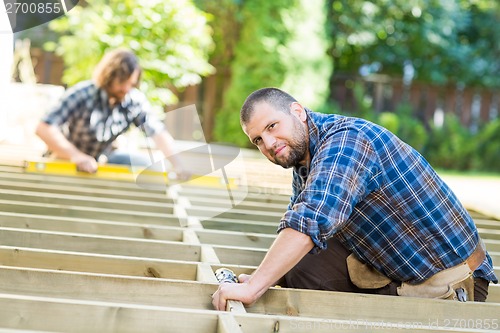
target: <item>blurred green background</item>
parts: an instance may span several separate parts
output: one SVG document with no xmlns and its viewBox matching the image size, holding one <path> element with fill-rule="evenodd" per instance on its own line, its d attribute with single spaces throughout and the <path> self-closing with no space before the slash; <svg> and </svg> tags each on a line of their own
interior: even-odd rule
<svg viewBox="0 0 500 333">
<path fill-rule="evenodd" d="M 269 86 L 279 87 L 294 95 L 302 104 L 316 111 L 364 117 L 388 128 L 417 149 L 437 168 L 500 173 L 500 3 L 496 0 L 381 0 L 370 1 L 352 0 L 161 0 L 138 1 L 124 0 L 85 0 L 62 18 L 15 35 L 17 39 L 30 38 L 38 82 L 70 86 L 81 80 L 90 79 L 93 68 L 107 48 L 128 47 L 139 56 L 144 72 L 141 88 L 160 112 L 171 110 L 188 104 L 195 104 L 202 121 L 206 141 L 230 142 L 245 148 L 251 145 L 239 126 L 239 110 L 247 95 L 257 89 Z"/>
</svg>

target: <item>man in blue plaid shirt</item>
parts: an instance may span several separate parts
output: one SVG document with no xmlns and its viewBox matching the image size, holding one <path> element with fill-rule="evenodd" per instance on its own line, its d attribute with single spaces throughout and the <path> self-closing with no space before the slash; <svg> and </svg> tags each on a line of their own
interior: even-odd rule
<svg viewBox="0 0 500 333">
<path fill-rule="evenodd" d="M 173 145 L 174 141 L 170 134 L 166 131 L 162 122 L 151 114 L 149 104 L 144 94 L 135 88 L 139 82 L 141 71 L 137 58 L 132 52 L 122 49 L 116 49 L 105 54 L 95 69 L 93 80 L 82 82 L 67 90 L 60 102 L 42 120 L 37 128 L 36 133 L 47 145 L 50 153 L 55 158 L 71 160 L 76 163 L 79 170 L 92 173 L 96 171 L 98 166 L 98 161 L 104 161 L 117 164 L 131 164 L 147 166 L 153 163 L 146 155 L 136 154 L 132 156 L 128 153 L 113 151 L 112 145 L 118 136 L 128 130 L 131 124 L 141 128 L 145 134 L 153 139 L 157 147 L 170 161 L 177 172 L 181 175 L 186 172 L 174 152 Z"/>
<path fill-rule="evenodd" d="M 274 88 L 264 88 L 251 94 L 243 105 L 240 118 L 243 129 L 249 138 L 270 161 L 285 168 L 293 167 L 293 196 L 278 228 L 279 234 L 263 261 L 252 276 L 240 276 L 241 284 L 222 284 L 213 296 L 213 304 L 216 309 L 223 310 L 228 299 L 252 303 L 281 278 L 280 284 L 288 287 L 420 297 L 484 301 L 487 297 L 489 281 L 498 282 L 494 273 L 491 259 L 486 251 L 471 217 L 454 194 L 419 153 L 386 129 L 363 119 L 316 113 L 302 106 L 289 94 Z"/>
</svg>

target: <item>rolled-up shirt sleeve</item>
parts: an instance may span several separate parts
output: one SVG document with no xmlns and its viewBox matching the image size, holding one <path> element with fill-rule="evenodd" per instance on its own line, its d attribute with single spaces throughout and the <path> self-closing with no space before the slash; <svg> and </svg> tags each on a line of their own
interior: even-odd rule
<svg viewBox="0 0 500 333">
<path fill-rule="evenodd" d="M 348 219 L 357 203 L 364 199 L 368 194 L 379 187 L 379 182 L 377 178 L 380 173 L 378 159 L 369 142 L 360 131 L 347 128 L 336 131 L 318 143 L 318 147 L 313 156 L 307 178 L 301 181 L 298 175 L 294 174 L 294 192 L 287 210 L 282 218 L 278 229 L 278 233 L 285 228 L 292 228 L 310 236 L 315 245 L 312 251 L 314 253 L 326 248 L 326 241 L 342 228 Z"/>
</svg>

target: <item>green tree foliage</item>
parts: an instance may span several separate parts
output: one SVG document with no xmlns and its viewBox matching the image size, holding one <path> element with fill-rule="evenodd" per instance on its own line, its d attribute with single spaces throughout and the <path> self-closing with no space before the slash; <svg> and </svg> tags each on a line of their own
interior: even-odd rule
<svg viewBox="0 0 500 333">
<path fill-rule="evenodd" d="M 286 69 L 283 63 L 280 50 L 284 47 L 290 34 L 286 29 L 283 20 L 283 11 L 290 5 L 290 1 L 284 0 L 271 1 L 263 0 L 253 0 L 243 2 L 240 14 L 244 23 L 241 29 L 239 38 L 234 50 L 234 59 L 231 65 L 232 78 L 230 87 L 225 91 L 224 104 L 217 116 L 217 121 L 215 127 L 215 138 L 220 141 L 228 141 L 243 146 L 248 145 L 248 140 L 241 131 L 239 123 L 239 110 L 244 100 L 251 92 L 264 86 L 280 86 L 284 79 Z"/>
<path fill-rule="evenodd" d="M 484 125 L 476 135 L 475 141 L 475 158 L 472 165 L 475 170 L 500 172 L 500 119 L 497 119 Z"/>
<path fill-rule="evenodd" d="M 239 111 L 246 97 L 253 91 L 259 88 L 273 86 L 286 90 L 306 105 L 313 108 L 322 105 L 328 92 L 328 80 L 330 72 L 330 62 L 326 53 L 326 42 L 324 26 L 324 1 L 294 0 L 290 1 L 280 0 L 273 1 L 257 0 L 233 1 L 239 5 L 236 24 L 231 25 L 239 30 L 238 38 L 233 50 L 230 70 L 231 82 L 224 94 L 224 103 L 217 115 L 215 133 L 216 139 L 235 143 L 242 146 L 248 146 L 249 142 L 239 126 Z M 223 33 L 233 35 L 232 31 Z"/>
<path fill-rule="evenodd" d="M 382 112 L 376 117 L 375 122 L 385 127 L 395 134 L 401 139 L 419 151 L 422 152 L 427 141 L 427 133 L 425 128 L 421 121 L 420 121 L 413 116 L 411 106 L 407 104 L 402 104 L 393 112 Z"/>
<path fill-rule="evenodd" d="M 334 60 L 335 71 L 357 73 L 361 65 L 381 64 L 380 72 L 393 75 L 402 76 L 405 62 L 410 62 L 415 69 L 416 77 L 420 81 L 444 84 L 451 82 L 459 82 L 468 85 L 500 86 L 500 79 L 498 75 L 500 68 L 499 43 L 500 37 L 499 26 L 499 2 L 490 0 L 451 0 L 447 1 L 431 0 L 376 0 L 372 1 L 356 0 L 328 0 L 329 34 L 332 39 L 331 54 Z"/>
<path fill-rule="evenodd" d="M 214 45 L 206 21 L 206 16 L 188 0 L 148 1 L 118 0 L 87 0 L 88 6 L 84 7 L 77 6 L 64 17 L 50 23 L 50 28 L 60 33 L 64 33 L 57 44 L 52 43 L 46 46 L 63 57 L 67 69 L 64 73 L 63 81 L 69 85 L 90 78 L 94 67 L 106 50 L 121 47 L 129 48 L 136 53 L 144 70 L 142 80 L 141 88 L 159 109 L 166 104 L 176 102 L 175 90 L 200 82 L 201 76 L 211 73 L 214 69 L 208 62 L 208 55 Z"/>
<path fill-rule="evenodd" d="M 433 125 L 429 134 L 429 138 L 423 154 L 430 163 L 435 167 L 454 170 L 466 170 L 470 169 L 473 158 L 474 148 L 474 142 L 472 134 L 462 126 L 458 118 L 452 114 L 447 114 L 442 126 L 437 126 Z"/>
<path fill-rule="evenodd" d="M 226 74 L 219 72 L 224 72 L 228 70 L 234 57 L 234 51 L 239 35 L 242 23 L 242 17 L 241 12 L 243 0 L 221 0 L 217 1 L 195 0 L 196 5 L 207 14 L 207 21 L 213 32 L 214 48 L 210 55 L 210 62 L 217 70 L 217 74 Z"/>
</svg>

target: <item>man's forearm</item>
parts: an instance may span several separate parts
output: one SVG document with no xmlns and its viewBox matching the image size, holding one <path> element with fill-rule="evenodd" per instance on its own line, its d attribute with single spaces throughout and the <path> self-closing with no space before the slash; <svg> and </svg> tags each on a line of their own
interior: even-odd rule
<svg viewBox="0 0 500 333">
<path fill-rule="evenodd" d="M 169 160 L 176 169 L 181 167 L 181 162 L 179 158 L 175 153 L 174 146 L 174 140 L 170 134 L 166 131 L 163 131 L 156 134 L 152 137 L 155 143 L 157 148 L 162 152 L 165 157 L 169 159 Z"/>
<path fill-rule="evenodd" d="M 310 237 L 290 228 L 287 228 L 282 230 L 276 239 L 260 265 L 252 276 L 246 282 L 237 284 L 223 283 L 212 297 L 212 303 L 217 310 L 225 310 L 226 306 L 227 300 L 235 300 L 240 301 L 246 304 L 250 304 L 254 302 L 264 294 L 268 289 L 271 286 L 299 262 L 313 247 L 313 243 Z"/>
<path fill-rule="evenodd" d="M 67 140 L 59 129 L 49 124 L 42 122 L 38 126 L 36 130 L 36 134 L 44 141 L 50 151 L 54 152 L 58 158 L 71 160 L 74 156 L 78 154 L 82 154 L 76 147 Z"/>
<path fill-rule="evenodd" d="M 248 282 L 252 289 L 256 291 L 257 299 L 264 294 L 267 289 L 273 285 L 302 259 L 312 248 L 314 244 L 309 236 L 290 228 L 287 228 L 281 231 L 269 250 L 269 251 L 257 269 Z"/>
</svg>

